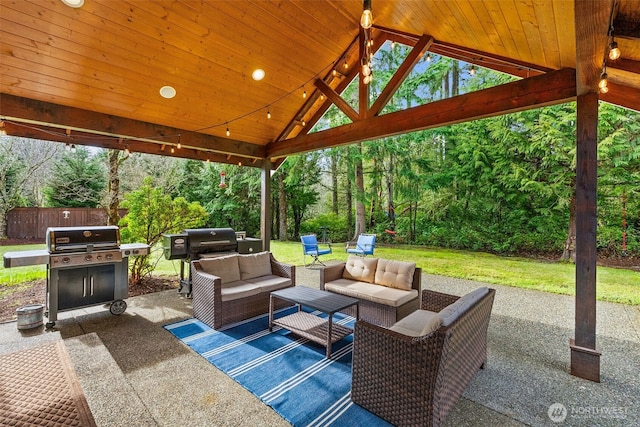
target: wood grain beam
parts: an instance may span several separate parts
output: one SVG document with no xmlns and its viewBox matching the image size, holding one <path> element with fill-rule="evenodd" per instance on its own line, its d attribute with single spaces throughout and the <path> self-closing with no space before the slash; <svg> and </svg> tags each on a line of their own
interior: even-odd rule
<svg viewBox="0 0 640 427">
<path fill-rule="evenodd" d="M 640 61 L 638 61 L 622 58 L 620 58 L 615 61 L 611 61 L 607 62 L 607 68 L 611 69 L 615 69 L 625 71 L 636 74 L 640 74 Z"/>
<path fill-rule="evenodd" d="M 598 93 L 597 85 L 602 71 L 605 52 L 608 42 L 609 18 L 613 5 L 613 1 L 604 2 L 597 0 L 575 0 L 575 26 L 576 48 L 576 75 L 577 95 L 588 93 Z"/>
<path fill-rule="evenodd" d="M 83 146 L 97 147 L 107 149 L 123 150 L 127 149 L 131 152 L 135 152 L 172 157 L 239 165 L 261 168 L 263 164 L 263 159 L 252 159 L 229 154 L 225 154 L 184 147 L 179 149 L 173 144 L 158 144 L 133 140 L 120 140 L 116 138 L 81 132 L 75 130 L 67 132 L 61 129 L 39 125 L 35 126 L 7 120 L 4 125 L 8 135 L 19 137 Z"/>
<path fill-rule="evenodd" d="M 640 39 L 640 21 L 631 17 L 623 16 L 619 14 L 614 21 L 614 31 L 615 37 L 625 38 L 637 40 Z"/>
<path fill-rule="evenodd" d="M 416 64 L 432 44 L 434 40 L 433 37 L 424 34 L 413 47 L 411 51 L 397 70 L 373 104 L 369 111 L 369 116 L 374 116 L 378 115 L 413 69 Z"/>
<path fill-rule="evenodd" d="M 616 105 L 640 112 L 640 89 L 621 85 L 609 81 L 608 85 L 609 89 L 608 93 L 599 95 L 600 100 Z"/>
<path fill-rule="evenodd" d="M 553 71 L 553 69 L 493 54 L 460 46 L 450 43 L 434 40 L 428 51 L 446 57 L 466 62 L 474 61 L 476 65 L 522 78 L 526 78 Z M 409 46 L 414 46 L 419 38 L 419 36 L 382 27 L 375 27 L 387 33 L 387 39 Z"/>
<path fill-rule="evenodd" d="M 25 98 L 3 93 L 0 97 L 0 117 L 12 117 L 61 129 L 76 129 L 84 133 L 98 135 L 113 136 L 116 141 L 120 138 L 128 140 L 149 140 L 145 144 L 159 146 L 163 144 L 177 143 L 179 138 L 182 146 L 235 156 L 260 159 L 264 158 L 265 147 L 241 141 L 194 132 L 184 129 L 179 129 L 81 109 Z M 156 148 L 149 148 L 149 152 L 155 153 Z"/>
<path fill-rule="evenodd" d="M 401 111 L 373 117 L 350 124 L 286 140 L 275 142 L 267 145 L 266 155 L 270 158 L 277 158 L 293 154 L 317 150 L 351 143 L 379 138 L 457 123 L 571 101 L 575 98 L 575 70 L 568 68 L 542 75 L 427 104 Z"/>
<path fill-rule="evenodd" d="M 315 82 L 315 86 L 326 95 L 328 99 L 332 102 L 350 119 L 354 122 L 358 120 L 359 118 L 358 112 L 357 112 L 336 92 L 330 87 L 321 79 L 317 79 Z"/>
</svg>

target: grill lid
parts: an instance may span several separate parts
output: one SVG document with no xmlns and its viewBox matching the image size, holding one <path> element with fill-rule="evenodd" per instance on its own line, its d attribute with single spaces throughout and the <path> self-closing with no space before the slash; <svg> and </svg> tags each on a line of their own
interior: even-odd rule
<svg viewBox="0 0 640 427">
<path fill-rule="evenodd" d="M 121 243 L 119 229 L 117 226 L 89 226 L 85 227 L 48 227 L 46 235 L 47 250 L 51 253 L 82 252 L 90 252 L 96 250 L 118 249 Z"/>
<path fill-rule="evenodd" d="M 235 251 L 237 247 L 237 243 L 235 231 L 230 228 L 204 228 L 202 229 L 190 229 L 184 230 L 188 237 L 189 251 L 194 252 L 203 253 L 217 251 Z"/>
</svg>

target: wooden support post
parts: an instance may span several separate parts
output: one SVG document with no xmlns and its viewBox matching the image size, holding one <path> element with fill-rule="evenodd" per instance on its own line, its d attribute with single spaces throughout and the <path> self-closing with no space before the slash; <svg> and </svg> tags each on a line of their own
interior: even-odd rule
<svg viewBox="0 0 640 427">
<path fill-rule="evenodd" d="M 270 251 L 271 229 L 271 162 L 269 158 L 265 158 L 263 162 L 261 177 L 261 237 L 264 251 Z"/>
<path fill-rule="evenodd" d="M 571 355 L 571 374 L 600 383 L 600 353 L 596 349 L 596 241 L 597 219 L 596 213 L 597 187 L 597 141 L 598 93 L 587 93 L 577 97 L 577 147 L 576 190 L 576 289 L 575 312 L 575 339 L 570 341 Z"/>
</svg>

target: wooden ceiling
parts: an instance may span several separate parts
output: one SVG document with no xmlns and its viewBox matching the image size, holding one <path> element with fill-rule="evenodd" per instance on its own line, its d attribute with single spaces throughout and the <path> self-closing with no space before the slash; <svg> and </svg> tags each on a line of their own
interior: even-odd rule
<svg viewBox="0 0 640 427">
<path fill-rule="evenodd" d="M 309 128 L 332 103 L 340 104 L 337 93 L 358 73 L 361 0 L 240 1 L 86 0 L 81 8 L 70 8 L 60 0 L 0 0 L 0 115 L 8 132 L 13 135 L 205 160 L 261 167 L 267 157 L 277 162 L 289 154 L 481 117 L 481 112 L 423 120 L 431 106 L 392 118 L 363 111 L 353 113 L 353 124 L 322 136 L 307 135 Z M 529 82 L 492 91 L 474 100 L 479 106 L 489 98 L 505 97 L 504 103 L 496 104 L 494 114 L 509 110 L 507 97 L 519 93 L 516 109 L 561 102 L 574 98 L 581 85 L 580 73 L 590 74 L 587 91 L 601 70 L 608 40 L 610 17 L 623 57 L 606 65 L 611 90 L 600 99 L 640 111 L 640 0 L 492 0 L 429 0 L 423 1 L 373 0 L 374 27 L 372 33 L 377 45 L 390 39 L 416 46 L 415 60 L 427 50 L 510 73 L 552 88 L 545 96 L 532 95 Z M 172 100 L 160 97 L 159 88 L 171 84 L 178 92 Z M 250 75 L 258 67 L 267 73 L 262 81 L 254 81 Z M 459 110 L 459 101 L 448 101 L 452 110 Z M 331 70 L 341 71 L 334 77 Z"/>
</svg>

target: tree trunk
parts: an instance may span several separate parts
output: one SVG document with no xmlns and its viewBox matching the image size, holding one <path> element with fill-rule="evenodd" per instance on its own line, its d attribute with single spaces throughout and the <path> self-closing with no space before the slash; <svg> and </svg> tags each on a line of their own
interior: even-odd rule
<svg viewBox="0 0 640 427">
<path fill-rule="evenodd" d="M 120 201 L 119 196 L 119 189 L 120 185 L 119 174 L 119 166 L 121 161 L 120 156 L 120 150 L 112 149 L 108 151 L 108 161 L 109 167 L 107 203 L 107 225 L 118 225 L 120 218 L 118 210 Z"/>
<path fill-rule="evenodd" d="M 351 167 L 351 163 L 349 160 L 347 167 L 348 171 L 347 175 L 348 179 L 346 180 L 345 187 L 345 199 L 347 211 L 347 230 L 353 230 L 354 226 L 353 202 L 352 183 L 351 179 L 353 168 Z"/>
<path fill-rule="evenodd" d="M 338 192 L 338 166 L 337 168 L 338 157 L 334 149 L 331 154 L 331 168 L 332 190 L 332 210 L 335 215 L 339 215 Z"/>
<path fill-rule="evenodd" d="M 568 235 L 565 244 L 562 256 L 561 256 L 560 260 L 575 263 L 576 257 L 575 249 L 576 231 L 576 197 L 575 192 L 573 192 L 571 198 L 569 206 L 569 211 L 570 215 L 569 222 Z"/>
<path fill-rule="evenodd" d="M 358 144 L 359 155 L 356 161 L 355 169 L 356 199 L 356 221 L 353 240 L 356 240 L 359 235 L 366 232 L 366 215 L 364 201 L 365 196 L 364 187 L 363 167 L 362 156 L 362 143 Z"/>
<path fill-rule="evenodd" d="M 387 213 L 389 221 L 389 226 L 391 230 L 395 230 L 395 216 L 394 197 L 393 190 L 394 176 L 395 170 L 394 157 L 393 153 L 390 153 L 389 158 L 389 165 L 386 182 L 387 184 L 387 194 L 388 200 L 387 209 Z"/>
<path fill-rule="evenodd" d="M 278 173 L 278 194 L 279 224 L 278 239 L 281 241 L 285 241 L 288 239 L 287 232 L 287 207 L 285 186 L 284 177 L 284 173 Z"/>
</svg>

